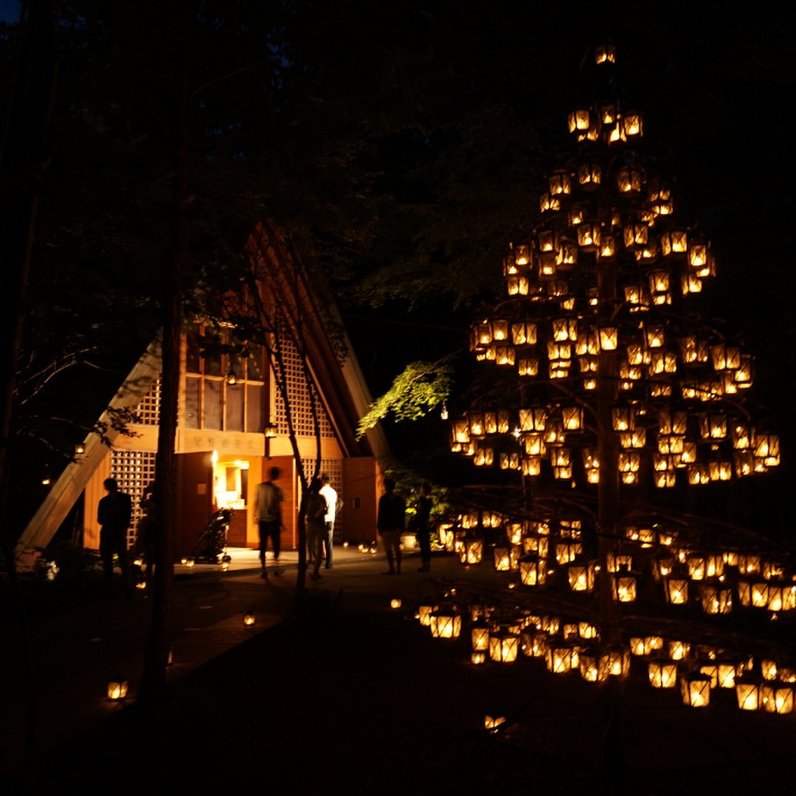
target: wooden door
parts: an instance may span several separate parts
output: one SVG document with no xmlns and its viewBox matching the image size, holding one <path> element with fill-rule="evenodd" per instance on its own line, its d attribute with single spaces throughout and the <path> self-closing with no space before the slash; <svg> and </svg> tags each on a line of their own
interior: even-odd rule
<svg viewBox="0 0 796 796">
<path fill-rule="evenodd" d="M 201 535 L 205 530 L 213 511 L 213 497 L 212 480 L 213 476 L 212 455 L 210 451 L 177 454 L 177 506 L 176 553 L 178 557 L 191 556 Z"/>
</svg>

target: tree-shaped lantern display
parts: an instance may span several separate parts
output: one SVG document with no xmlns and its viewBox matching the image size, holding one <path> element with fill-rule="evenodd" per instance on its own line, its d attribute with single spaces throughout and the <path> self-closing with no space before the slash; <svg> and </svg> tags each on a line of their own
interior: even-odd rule
<svg viewBox="0 0 796 796">
<path fill-rule="evenodd" d="M 779 464 L 779 439 L 758 424 L 746 408 L 753 373 L 752 357 L 723 333 L 700 321 L 700 292 L 717 271 L 708 240 L 680 214 L 672 185 L 656 173 L 643 145 L 644 117 L 615 96 L 596 94 L 573 110 L 567 119 L 575 154 L 550 174 L 548 187 L 541 197 L 538 221 L 527 235 L 511 243 L 502 263 L 507 297 L 471 326 L 470 351 L 491 373 L 488 390 L 451 420 L 451 447 L 479 464 L 516 472 L 526 495 L 524 516 L 504 516 L 505 537 L 495 544 L 495 565 L 517 570 L 523 587 L 546 588 L 553 570 L 572 592 L 597 592 L 600 650 L 591 638 L 592 666 L 583 666 L 593 680 L 624 672 L 631 649 L 621 624 L 621 604 L 636 600 L 643 579 L 656 582 L 662 604 L 700 604 L 706 615 L 731 612 L 734 600 L 751 604 L 754 580 L 769 582 L 755 565 L 755 575 L 744 575 L 745 556 L 692 547 L 665 523 L 634 522 L 627 503 L 637 506 L 640 493 L 650 505 L 657 496 L 760 473 Z M 575 485 L 590 498 L 591 514 L 547 516 L 535 499 L 541 482 L 557 485 L 572 505 Z M 615 92 L 615 50 L 607 46 L 596 48 L 593 67 L 597 83 Z M 657 661 L 656 682 L 674 682 L 657 645 L 643 652 Z M 573 646 L 573 639 L 564 639 L 548 637 L 546 654 Z M 794 609 L 794 587 L 791 579 L 785 600 Z M 520 627 L 542 629 L 538 616 Z M 689 666 L 700 685 L 698 665 Z"/>
</svg>

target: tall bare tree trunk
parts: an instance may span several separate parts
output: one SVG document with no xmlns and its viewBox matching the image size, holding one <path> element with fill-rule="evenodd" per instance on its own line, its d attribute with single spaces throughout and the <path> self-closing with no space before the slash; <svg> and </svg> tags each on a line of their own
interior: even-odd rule
<svg viewBox="0 0 796 796">
<path fill-rule="evenodd" d="M 0 518 L 7 517 L 10 466 L 11 422 L 14 403 L 16 365 L 20 348 L 23 322 L 23 307 L 27 296 L 30 266 L 41 184 L 48 165 L 45 137 L 50 117 L 56 72 L 51 0 L 29 0 L 23 7 L 14 77 L 0 150 L 0 284 L 0 438 Z M 19 664 L 23 691 L 28 694 L 26 715 L 22 729 L 25 739 L 25 758 L 31 760 L 35 738 L 34 705 L 36 690 L 33 681 L 28 628 L 19 590 L 14 557 L 14 530 L 4 523 L 0 528 L 0 541 L 8 570 L 10 593 L 16 610 L 19 641 L 10 647 L 20 653 Z M 27 769 L 33 776 L 33 769 L 27 765 Z"/>
<path fill-rule="evenodd" d="M 179 58 L 175 70 L 174 170 L 173 191 L 174 220 L 172 246 L 163 276 L 162 293 L 163 311 L 161 396 L 156 467 L 156 502 L 160 519 L 156 546 L 150 633 L 146 647 L 139 698 L 145 702 L 157 701 L 163 695 L 167 680 L 166 675 L 173 638 L 173 598 L 177 497 L 176 460 L 175 446 L 177 425 L 180 367 L 180 344 L 182 328 L 182 267 L 187 248 L 188 229 L 187 214 L 187 143 L 188 53 L 184 27 L 180 21 L 190 24 L 184 11 L 188 3 L 183 3 L 175 14 Z"/>
</svg>

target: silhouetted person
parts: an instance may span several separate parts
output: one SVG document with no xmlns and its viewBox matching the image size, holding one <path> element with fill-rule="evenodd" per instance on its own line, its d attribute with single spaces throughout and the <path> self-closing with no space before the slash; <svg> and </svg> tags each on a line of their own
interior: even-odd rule
<svg viewBox="0 0 796 796">
<path fill-rule="evenodd" d="M 427 482 L 423 482 L 420 487 L 420 494 L 416 503 L 415 526 L 416 535 L 420 550 L 421 560 L 421 565 L 417 570 L 421 572 L 430 572 L 431 554 L 431 538 L 430 515 L 433 504 L 431 496 L 431 485 Z"/>
<path fill-rule="evenodd" d="M 132 516 L 132 500 L 130 495 L 120 491 L 115 478 L 106 478 L 102 484 L 108 493 L 98 501 L 97 520 L 100 526 L 100 552 L 106 581 L 109 591 L 113 592 L 114 553 L 117 557 L 123 578 L 125 595 L 131 597 L 131 583 L 127 544 L 127 531 L 130 525 Z"/>
<path fill-rule="evenodd" d="M 282 511 L 283 491 L 275 482 L 281 474 L 280 468 L 274 466 L 270 468 L 268 480 L 258 484 L 255 511 L 255 518 L 258 524 L 259 536 L 259 555 L 261 566 L 261 578 L 267 580 L 268 576 L 266 565 L 266 552 L 269 538 L 272 548 L 274 563 L 273 571 L 275 575 L 282 575 L 279 567 L 280 543 L 281 531 L 283 527 Z"/>
<path fill-rule="evenodd" d="M 305 525 L 307 533 L 307 541 L 312 567 L 312 578 L 318 581 L 321 577 L 319 571 L 323 558 L 323 541 L 326 534 L 326 525 L 327 503 L 321 492 L 321 482 L 320 478 L 314 478 L 308 489 L 305 506 Z"/>
<path fill-rule="evenodd" d="M 395 480 L 389 476 L 384 479 L 384 493 L 379 499 L 377 519 L 377 529 L 384 546 L 389 569 L 383 574 L 401 574 L 401 556 L 400 543 L 401 535 L 405 528 L 405 515 L 406 507 L 404 499 L 395 493 Z"/>
</svg>

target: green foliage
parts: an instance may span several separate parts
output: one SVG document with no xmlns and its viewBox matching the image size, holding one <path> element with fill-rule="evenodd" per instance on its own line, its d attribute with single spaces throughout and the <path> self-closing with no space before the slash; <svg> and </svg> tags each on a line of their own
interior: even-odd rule
<svg viewBox="0 0 796 796">
<path fill-rule="evenodd" d="M 391 412 L 396 421 L 419 419 L 448 398 L 452 382 L 450 366 L 443 362 L 430 363 L 417 360 L 408 364 L 402 372 L 396 377 L 388 391 L 372 403 L 369 410 L 360 420 L 357 431 L 358 438 L 362 437 L 368 429 L 372 428 Z"/>
</svg>

